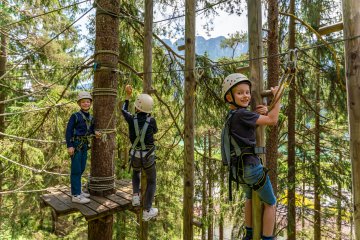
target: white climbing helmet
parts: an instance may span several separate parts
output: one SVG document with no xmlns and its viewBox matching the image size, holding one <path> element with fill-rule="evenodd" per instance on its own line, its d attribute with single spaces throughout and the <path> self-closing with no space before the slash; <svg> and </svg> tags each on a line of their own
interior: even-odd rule
<svg viewBox="0 0 360 240">
<path fill-rule="evenodd" d="M 224 79 L 222 86 L 222 95 L 226 103 L 227 102 L 228 102 L 226 98 L 227 93 L 235 86 L 240 83 L 244 82 L 249 84 L 251 88 L 251 82 L 245 75 L 238 73 L 234 73 L 229 75 Z"/>
<path fill-rule="evenodd" d="M 83 91 L 78 93 L 77 102 L 78 102 L 82 99 L 90 99 L 92 102 L 92 97 L 90 93 L 88 92 Z"/>
<path fill-rule="evenodd" d="M 152 111 L 154 102 L 152 97 L 150 95 L 146 94 L 142 94 L 138 95 L 135 101 L 135 107 L 139 110 L 146 113 L 151 113 Z"/>
</svg>

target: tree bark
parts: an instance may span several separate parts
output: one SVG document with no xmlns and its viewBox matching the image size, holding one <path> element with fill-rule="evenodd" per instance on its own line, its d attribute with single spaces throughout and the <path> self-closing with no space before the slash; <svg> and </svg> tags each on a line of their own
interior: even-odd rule
<svg viewBox="0 0 360 240">
<path fill-rule="evenodd" d="M 1 34 L 0 35 L 1 39 L 0 54 L 0 77 L 4 75 L 6 71 L 7 54 L 6 50 L 7 40 L 5 35 Z M 1 116 L 1 114 L 5 113 L 5 103 L 0 103 L 0 132 L 5 132 L 5 116 Z M 5 100 L 6 98 L 6 93 L 4 88 L 0 88 L 0 102 Z M 2 219 L 1 213 L 2 211 L 2 196 L 0 193 L 0 219 Z M 0 177 L 0 192 L 2 191 L 3 179 L 3 174 L 1 174 Z M 3 171 L 3 164 L 1 160 L 0 162 L 0 173 L 4 172 Z M 3 136 L 0 136 L 0 142 L 3 138 Z M 1 231 L 1 227 L 0 225 L 0 229 Z"/>
<path fill-rule="evenodd" d="M 321 219 L 320 190 L 320 149 L 320 112 L 320 75 L 318 71 L 316 74 L 317 75 L 316 80 L 316 102 L 315 125 L 315 153 L 314 180 L 314 234 L 314 240 L 320 240 L 321 238 Z"/>
<path fill-rule="evenodd" d="M 338 180 L 337 183 L 337 216 L 336 220 L 337 230 L 337 239 L 340 240 L 342 239 L 342 208 L 341 204 L 342 200 L 342 185 L 340 180 Z M 341 158 L 340 159 L 341 161 Z"/>
<path fill-rule="evenodd" d="M 288 159 L 287 188 L 288 186 L 287 199 L 288 200 L 287 207 L 288 208 L 287 217 L 288 221 L 287 230 L 288 240 L 296 240 L 296 207 L 295 188 L 296 184 L 295 171 L 296 167 L 295 160 L 295 149 L 296 145 L 295 136 L 296 112 L 296 99 L 295 82 L 294 78 L 290 85 L 290 90 L 288 96 L 288 109 L 287 113 L 288 121 Z M 289 23 L 289 49 L 295 49 L 295 19 L 290 16 Z M 290 7 L 289 14 L 295 14 L 295 0 L 290 0 Z"/>
<path fill-rule="evenodd" d="M 268 22 L 269 28 L 267 44 L 268 44 L 268 56 L 267 60 L 268 64 L 268 90 L 271 87 L 277 86 L 279 82 L 279 69 L 280 69 L 278 53 L 279 53 L 278 46 L 278 41 L 279 37 L 278 30 L 278 19 L 279 13 L 277 0 L 268 0 Z M 278 129 L 277 125 L 268 127 L 266 145 L 266 151 L 267 167 L 273 171 L 269 171 L 269 176 L 272 184 L 275 196 L 277 196 L 277 168 L 278 146 Z"/>
<path fill-rule="evenodd" d="M 204 139 L 204 148 L 203 167 L 202 172 L 203 176 L 202 183 L 202 221 L 201 238 L 202 240 L 206 240 L 206 228 L 207 224 L 205 224 L 207 221 L 207 191 L 206 185 L 207 181 L 207 160 L 206 156 L 207 144 L 207 138 L 205 134 Z"/>
<path fill-rule="evenodd" d="M 345 61 L 346 77 L 347 99 L 350 138 L 350 156 L 352 164 L 352 183 L 353 205 L 354 210 L 353 212 L 353 216 L 355 228 L 355 239 L 360 239 L 360 173 L 360 156 L 359 152 L 360 146 L 360 66 L 360 38 L 358 37 L 345 41 Z M 360 2 L 356 0 L 343 0 L 344 38 L 347 39 L 360 35 L 360 16 L 359 12 L 360 6 Z"/>
<path fill-rule="evenodd" d="M 93 220 L 88 222 L 88 240 L 110 239 L 112 239 L 113 227 L 112 229 L 113 223 L 113 215 L 110 215 L 103 217 L 100 219 Z"/>
<path fill-rule="evenodd" d="M 262 57 L 262 27 L 261 4 L 261 0 L 248 0 L 248 25 L 249 47 L 249 59 L 258 59 L 250 61 L 250 79 L 253 83 L 252 90 L 252 108 L 254 109 L 255 106 L 262 103 L 261 93 L 263 92 L 263 65 L 262 60 L 257 58 Z M 252 199 L 252 208 L 253 230 L 253 240 L 259 240 L 261 236 L 262 228 L 262 206 L 259 198 L 257 194 L 253 190 Z M 256 141 L 258 146 L 265 146 L 265 130 L 264 126 L 259 126 L 256 130 Z M 264 155 L 263 158 L 264 165 L 266 163 Z"/>
<path fill-rule="evenodd" d="M 95 62 L 100 66 L 96 70 L 94 76 L 93 99 L 93 103 L 95 123 L 95 128 L 99 130 L 113 131 L 107 134 L 107 140 L 104 142 L 99 139 L 93 139 L 91 170 L 90 191 L 92 195 L 105 196 L 114 192 L 114 179 L 110 179 L 114 176 L 114 160 L 116 143 L 115 140 L 115 118 L 116 100 L 118 81 L 118 75 L 116 71 L 118 62 L 119 50 L 119 19 L 106 13 L 109 12 L 119 14 L 120 7 L 119 1 L 115 0 L 98 0 L 96 3 L 98 7 L 96 13 Z M 89 239 L 112 239 L 112 235 L 113 215 L 89 222 Z M 107 185 L 107 188 L 98 187 L 102 185 Z"/>
<path fill-rule="evenodd" d="M 195 88 L 196 84 L 195 71 L 195 12 L 196 0 L 186 0 L 185 3 L 185 73 L 185 89 L 184 102 L 185 106 L 184 115 L 184 178 L 184 192 L 183 209 L 184 213 L 183 222 L 183 240 L 193 240 L 193 225 L 192 227 L 193 215 L 194 189 L 194 132 L 195 126 L 194 122 L 195 110 Z"/>
<path fill-rule="evenodd" d="M 222 207 L 222 202 L 225 202 L 225 183 L 226 179 L 225 174 L 225 167 L 221 165 L 220 170 L 220 208 L 219 227 L 219 240 L 224 240 L 224 211 Z"/>
<path fill-rule="evenodd" d="M 211 159 L 212 156 L 211 151 L 212 151 L 211 144 L 211 133 L 209 129 L 208 136 L 208 149 L 209 153 L 208 154 L 209 157 L 207 163 L 208 161 L 208 240 L 213 240 L 214 232 L 213 233 L 214 226 L 213 222 L 214 214 L 213 197 L 212 193 L 213 187 L 213 178 L 214 178 Z"/>
<path fill-rule="evenodd" d="M 153 0 L 145 0 L 145 11 L 144 34 L 144 51 L 143 49 L 144 59 L 143 68 L 144 72 L 143 87 L 143 92 L 149 94 L 152 87 L 152 43 L 153 21 Z M 142 205 L 140 213 L 140 240 L 144 240 L 148 239 L 148 222 L 142 221 L 143 205 Z M 142 168 L 141 173 L 141 189 L 142 195 L 141 193 L 142 202 L 146 201 L 145 200 L 145 195 L 147 183 L 146 178 L 146 173 Z"/>
</svg>

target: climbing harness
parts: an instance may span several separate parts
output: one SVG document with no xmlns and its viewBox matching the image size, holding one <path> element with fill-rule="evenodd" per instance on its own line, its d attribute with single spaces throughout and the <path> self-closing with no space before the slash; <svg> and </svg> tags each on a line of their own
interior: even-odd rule
<svg viewBox="0 0 360 240">
<path fill-rule="evenodd" d="M 145 138 L 146 132 L 150 123 L 151 118 L 148 114 L 147 116 L 144 125 L 141 130 L 139 130 L 138 117 L 136 113 L 134 116 L 134 126 L 136 135 L 136 139 L 134 141 L 130 150 L 130 160 L 129 171 L 131 166 L 135 170 L 139 170 L 142 168 L 147 169 L 152 167 L 155 163 L 155 146 L 153 145 L 145 145 Z M 141 160 L 141 165 L 139 166 L 134 166 L 134 162 L 135 158 L 137 158 Z M 146 164 L 144 166 L 143 159 L 148 160 Z M 137 144 L 140 142 L 141 146 L 137 148 Z M 149 158 L 153 156 L 153 160 Z"/>
<path fill-rule="evenodd" d="M 269 171 L 267 168 L 263 167 L 264 171 L 260 179 L 256 183 L 252 185 L 245 183 L 244 178 L 244 172 L 243 157 L 246 155 L 250 155 L 265 154 L 265 147 L 254 147 L 250 146 L 242 147 L 242 149 L 230 133 L 230 129 L 229 127 L 231 119 L 235 111 L 230 111 L 227 117 L 221 136 L 221 152 L 223 165 L 230 167 L 229 168 L 229 176 L 228 180 L 229 186 L 229 200 L 232 201 L 232 181 L 237 182 L 237 188 L 239 188 L 239 184 L 245 184 L 251 188 L 255 191 L 263 187 L 266 181 L 267 172 Z M 230 147 L 232 144 L 233 150 L 231 151 Z M 261 163 L 262 164 L 261 157 L 260 159 Z"/>
<path fill-rule="evenodd" d="M 91 147 L 90 144 L 91 141 L 90 140 L 92 136 L 90 132 L 91 125 L 93 124 L 93 118 L 90 114 L 88 119 L 81 111 L 75 113 L 76 120 L 75 121 L 75 127 L 79 122 L 79 115 L 78 117 L 79 113 L 81 117 L 85 122 L 87 128 L 87 132 L 86 133 L 84 136 L 77 136 L 75 135 L 76 131 L 74 126 L 74 130 L 73 134 L 74 136 L 72 139 L 73 142 L 78 141 L 79 143 L 79 144 L 76 148 L 76 150 L 80 151 L 84 147 L 82 146 L 87 145 L 88 149 Z"/>
</svg>

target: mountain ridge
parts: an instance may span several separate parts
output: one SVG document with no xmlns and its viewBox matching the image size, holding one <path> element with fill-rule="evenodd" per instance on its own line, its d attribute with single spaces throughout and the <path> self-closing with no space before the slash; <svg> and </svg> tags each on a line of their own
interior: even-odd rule
<svg viewBox="0 0 360 240">
<path fill-rule="evenodd" d="M 206 51 L 210 59 L 216 60 L 222 57 L 232 57 L 233 53 L 233 48 L 221 48 L 221 42 L 226 39 L 224 36 L 220 36 L 213 38 L 206 39 L 201 36 L 196 36 L 195 49 L 197 55 L 204 55 Z M 184 45 L 184 39 L 179 39 L 172 43 L 169 39 L 162 39 L 171 49 L 180 54 L 184 54 L 184 52 L 178 50 L 178 46 Z M 234 56 L 236 57 L 248 52 L 248 42 L 244 43 L 241 43 L 236 47 Z"/>
</svg>

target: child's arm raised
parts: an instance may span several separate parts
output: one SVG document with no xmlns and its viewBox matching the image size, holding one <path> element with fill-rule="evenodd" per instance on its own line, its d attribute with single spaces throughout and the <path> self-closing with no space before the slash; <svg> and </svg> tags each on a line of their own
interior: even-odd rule
<svg viewBox="0 0 360 240">
<path fill-rule="evenodd" d="M 125 102 L 123 104 L 122 109 L 122 113 L 126 121 L 128 122 L 132 121 L 132 116 L 128 109 L 129 105 L 129 99 L 131 98 L 132 92 L 132 86 L 130 85 L 126 85 L 125 90 L 126 95 Z"/>
<path fill-rule="evenodd" d="M 131 98 L 132 92 L 132 86 L 130 85 L 126 85 L 125 89 L 126 95 L 126 100 L 129 100 Z"/>
<path fill-rule="evenodd" d="M 272 100 L 276 102 L 273 108 L 266 116 L 264 115 L 260 115 L 260 116 L 256 122 L 257 125 L 276 125 L 277 123 L 280 110 L 280 99 L 274 99 Z M 277 91 L 281 92 L 281 88 L 280 90 L 278 86 L 274 87 L 271 87 L 271 90 L 274 96 L 276 96 Z M 280 96 L 277 97 L 280 98 Z"/>
</svg>

